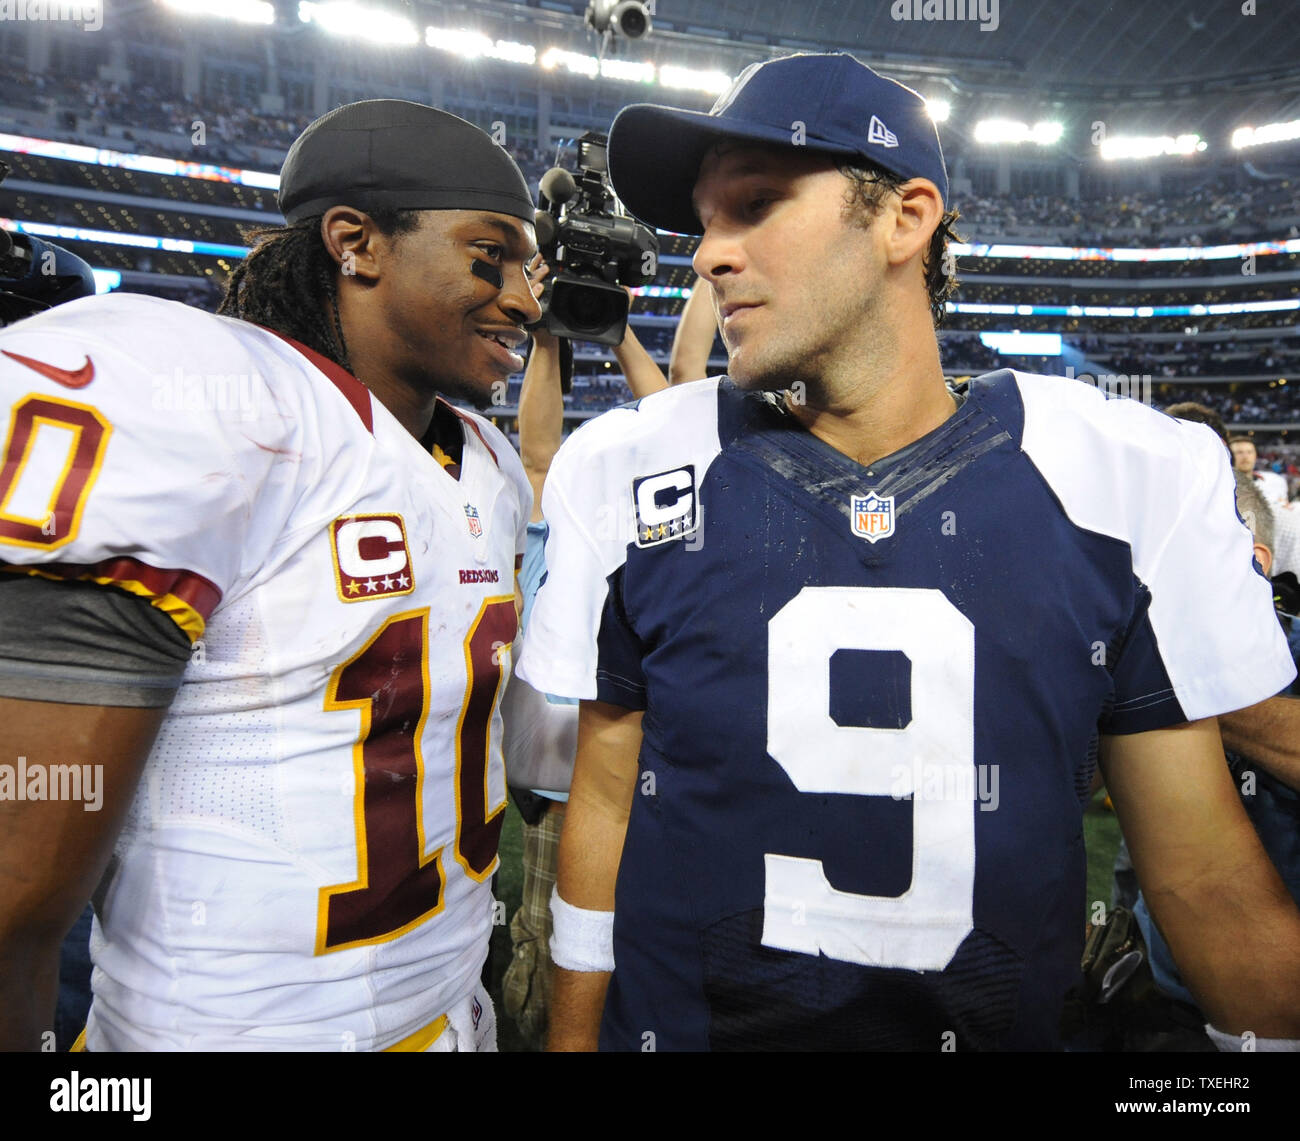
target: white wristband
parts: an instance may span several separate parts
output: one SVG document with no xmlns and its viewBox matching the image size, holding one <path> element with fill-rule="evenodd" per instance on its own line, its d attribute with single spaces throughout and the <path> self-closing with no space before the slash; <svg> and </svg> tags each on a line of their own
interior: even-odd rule
<svg viewBox="0 0 1300 1141">
<path fill-rule="evenodd" d="M 563 969 L 582 972 L 610 972 L 614 970 L 613 937 L 614 912 L 588 910 L 572 906 L 559 897 L 558 888 L 553 888 L 550 901 L 553 926 L 550 948 L 553 963 Z"/>
<path fill-rule="evenodd" d="M 1207 1034 L 1220 1052 L 1293 1052 L 1300 1051 L 1300 1039 L 1277 1039 L 1257 1038 L 1248 1032 L 1244 1035 L 1229 1034 L 1218 1030 L 1207 1023 L 1205 1029 Z"/>
</svg>

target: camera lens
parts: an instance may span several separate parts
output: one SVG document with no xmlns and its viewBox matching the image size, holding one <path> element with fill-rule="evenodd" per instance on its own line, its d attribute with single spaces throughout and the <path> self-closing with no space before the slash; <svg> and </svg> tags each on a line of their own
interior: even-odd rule
<svg viewBox="0 0 1300 1141">
<path fill-rule="evenodd" d="M 600 291 L 577 288 L 569 291 L 565 299 L 565 319 L 574 329 L 589 332 L 597 332 L 603 330 L 619 319 L 620 315 L 609 294 Z"/>
</svg>

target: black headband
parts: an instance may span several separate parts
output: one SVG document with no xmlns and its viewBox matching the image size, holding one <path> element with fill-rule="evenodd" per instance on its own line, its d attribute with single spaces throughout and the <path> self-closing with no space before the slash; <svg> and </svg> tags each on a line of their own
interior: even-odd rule
<svg viewBox="0 0 1300 1141">
<path fill-rule="evenodd" d="M 457 116 L 411 101 L 380 99 L 344 105 L 314 121 L 292 145 L 283 164 L 278 201 L 287 223 L 293 224 L 339 204 L 363 209 L 481 210 L 505 214 L 532 223 L 535 206 L 518 166 L 485 132 Z"/>
</svg>

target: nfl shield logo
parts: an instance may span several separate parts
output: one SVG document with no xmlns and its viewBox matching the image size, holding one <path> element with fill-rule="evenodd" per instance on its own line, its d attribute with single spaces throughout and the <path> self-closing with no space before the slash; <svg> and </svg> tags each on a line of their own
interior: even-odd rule
<svg viewBox="0 0 1300 1141">
<path fill-rule="evenodd" d="M 482 529 L 479 514 L 474 506 L 466 502 L 464 509 L 467 519 L 469 531 L 472 537 L 477 538 L 482 536 Z"/>
<path fill-rule="evenodd" d="M 852 530 L 854 534 L 873 543 L 894 533 L 894 496 L 881 497 L 869 491 L 865 496 L 851 496 L 851 514 Z"/>
</svg>

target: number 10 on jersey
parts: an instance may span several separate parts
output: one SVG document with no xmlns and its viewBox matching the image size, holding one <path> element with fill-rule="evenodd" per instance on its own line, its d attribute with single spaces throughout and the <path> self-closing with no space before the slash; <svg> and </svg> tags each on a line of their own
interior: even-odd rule
<svg viewBox="0 0 1300 1141">
<path fill-rule="evenodd" d="M 428 647 L 428 607 L 390 616 L 358 653 L 333 671 L 325 699 L 326 711 L 359 710 L 362 728 L 353 750 L 357 789 L 353 805 L 359 877 L 354 882 L 323 887 L 319 894 L 316 954 L 387 941 L 406 933 L 443 909 L 445 881 L 442 847 L 426 855 L 424 800 L 426 777 L 422 747 L 429 702 Z M 494 863 L 506 805 L 489 806 L 487 782 L 492 724 L 500 693 L 504 652 L 516 635 L 516 613 L 513 595 L 485 599 L 463 643 L 468 678 L 455 738 L 456 859 L 469 877 L 482 882 Z"/>
</svg>

